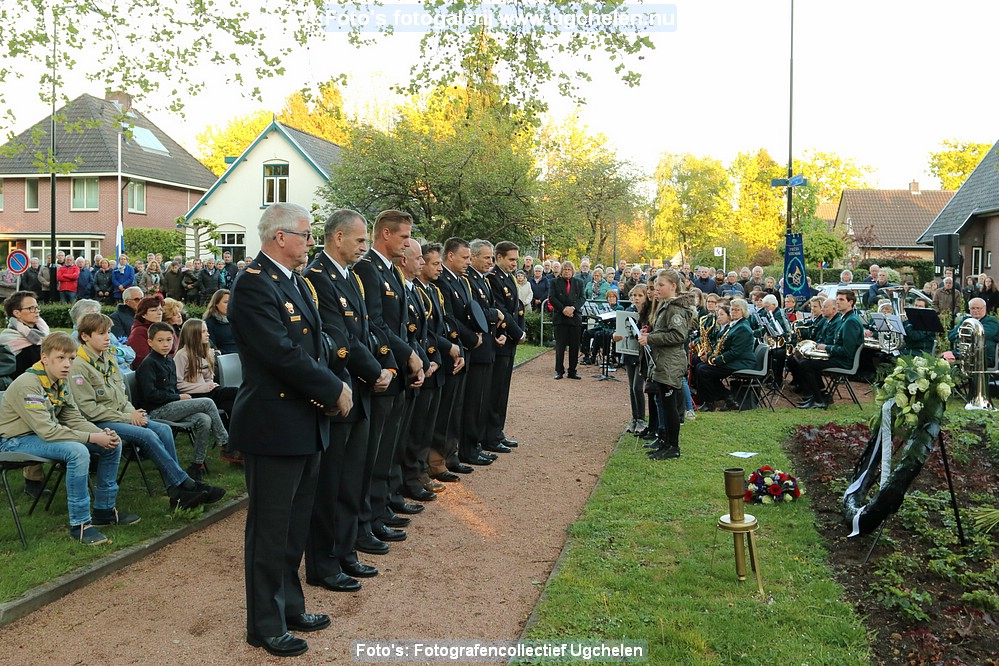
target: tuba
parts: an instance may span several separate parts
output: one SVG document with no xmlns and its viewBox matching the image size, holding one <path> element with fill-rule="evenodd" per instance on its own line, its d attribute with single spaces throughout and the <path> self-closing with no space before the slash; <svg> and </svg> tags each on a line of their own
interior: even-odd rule
<svg viewBox="0 0 999 666">
<path fill-rule="evenodd" d="M 828 359 L 829 355 L 826 350 L 817 350 L 818 342 L 811 340 L 801 340 L 795 347 L 793 355 L 801 359 Z"/>
<path fill-rule="evenodd" d="M 964 409 L 968 410 L 993 410 L 988 394 L 987 372 L 985 368 L 985 335 L 983 325 L 973 317 L 968 317 L 959 325 L 956 348 L 960 370 L 968 377 L 969 385 L 969 400 Z"/>
</svg>

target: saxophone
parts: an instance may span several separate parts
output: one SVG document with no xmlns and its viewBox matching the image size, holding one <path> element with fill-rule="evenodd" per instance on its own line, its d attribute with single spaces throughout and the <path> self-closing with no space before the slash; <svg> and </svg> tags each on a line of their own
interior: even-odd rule
<svg viewBox="0 0 999 666">
<path fill-rule="evenodd" d="M 710 342 L 708 343 L 708 347 L 711 353 L 709 354 L 707 362 L 711 365 L 715 365 L 715 359 L 721 354 L 724 343 L 728 335 L 733 328 L 733 324 L 730 323 L 725 329 L 717 341 L 713 350 L 710 350 Z"/>
<path fill-rule="evenodd" d="M 697 355 L 708 354 L 711 350 L 711 345 L 709 337 L 711 331 L 714 329 L 716 320 L 713 315 L 708 314 L 700 318 L 698 327 L 699 333 L 699 340 L 697 344 Z M 711 325 L 707 327 L 706 323 L 711 318 Z"/>
</svg>

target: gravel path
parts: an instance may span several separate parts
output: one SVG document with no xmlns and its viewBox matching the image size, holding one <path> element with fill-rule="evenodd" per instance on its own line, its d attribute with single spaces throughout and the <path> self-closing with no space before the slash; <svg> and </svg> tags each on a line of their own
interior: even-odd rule
<svg viewBox="0 0 999 666">
<path fill-rule="evenodd" d="M 379 567 L 380 576 L 363 580 L 363 590 L 346 595 L 306 586 L 309 612 L 330 613 L 334 625 L 325 631 L 307 635 L 311 649 L 295 663 L 348 663 L 351 640 L 431 638 L 468 639 L 517 639 L 565 542 L 567 526 L 579 515 L 629 415 L 626 384 L 595 381 L 586 372 L 584 381 L 552 380 L 553 355 L 549 352 L 514 371 L 507 434 L 522 445 L 487 468 L 480 468 L 453 485 L 411 523 L 407 542 L 392 545 L 388 556 L 364 556 L 362 561 Z M 242 511 L 131 566 L 74 593 L 0 630 L 5 664 L 248 664 L 285 662 L 245 643 L 245 612 L 242 567 L 242 539 L 245 516 Z"/>
</svg>

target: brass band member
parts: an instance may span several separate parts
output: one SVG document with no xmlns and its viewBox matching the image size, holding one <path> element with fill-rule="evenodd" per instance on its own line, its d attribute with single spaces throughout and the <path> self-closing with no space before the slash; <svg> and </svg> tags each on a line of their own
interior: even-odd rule
<svg viewBox="0 0 999 666">
<path fill-rule="evenodd" d="M 777 296 L 768 293 L 762 300 L 763 308 L 759 315 L 768 321 L 768 328 L 774 336 L 774 345 L 770 355 L 770 366 L 772 374 L 771 382 L 779 387 L 783 382 L 786 359 L 786 347 L 790 338 L 791 324 L 784 312 L 778 306 Z"/>
<path fill-rule="evenodd" d="M 639 338 L 639 345 L 650 347 L 655 365 L 652 377 L 657 390 L 657 401 L 660 411 L 656 444 L 659 445 L 648 454 L 651 459 L 661 460 L 680 457 L 679 441 L 680 419 L 683 409 L 683 378 L 686 374 L 688 361 L 687 346 L 692 315 L 686 297 L 678 295 L 680 278 L 678 273 L 670 268 L 660 272 L 654 283 L 660 303 L 657 309 L 651 333 L 643 333 Z"/>
<path fill-rule="evenodd" d="M 996 357 L 996 346 L 999 341 L 999 321 L 993 316 L 987 314 L 987 306 L 985 300 L 981 298 L 974 298 L 969 301 L 970 315 L 979 320 L 984 329 L 985 339 L 986 368 L 992 367 L 995 363 Z M 963 319 L 962 317 L 948 334 L 948 338 L 955 349 L 958 338 L 958 330 Z"/>
<path fill-rule="evenodd" d="M 836 296 L 836 306 L 841 317 L 841 322 L 836 330 L 832 344 L 820 343 L 816 349 L 828 352 L 828 359 L 805 359 L 799 364 L 798 377 L 802 390 L 802 394 L 806 396 L 806 400 L 799 404 L 798 408 L 826 408 L 832 403 L 832 397 L 822 392 L 821 372 L 829 367 L 848 368 L 852 366 L 858 348 L 863 344 L 864 328 L 854 309 L 856 294 L 851 289 L 839 289 Z"/>
<path fill-rule="evenodd" d="M 933 353 L 936 339 L 936 333 L 931 331 L 926 331 L 916 330 L 907 319 L 903 322 L 905 333 L 902 354 L 912 356 L 919 355 L 923 353 Z M 930 309 L 930 304 L 927 300 L 920 298 L 916 298 L 913 303 L 913 308 Z"/>
<path fill-rule="evenodd" d="M 719 331 L 717 340 L 712 350 L 701 357 L 702 362 L 697 371 L 697 379 L 699 394 L 702 399 L 702 411 L 713 411 L 715 402 L 724 400 L 725 405 L 721 411 L 738 410 L 738 405 L 721 381 L 736 371 L 755 367 L 754 337 L 748 321 L 749 307 L 745 299 L 732 299 L 730 306 L 732 321 Z"/>
</svg>

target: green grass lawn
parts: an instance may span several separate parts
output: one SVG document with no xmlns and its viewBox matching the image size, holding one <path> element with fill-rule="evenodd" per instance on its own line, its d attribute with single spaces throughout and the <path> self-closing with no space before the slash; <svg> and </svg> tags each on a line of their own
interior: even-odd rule
<svg viewBox="0 0 999 666">
<path fill-rule="evenodd" d="M 761 526 L 757 536 L 766 600 L 759 599 L 751 572 L 747 583 L 736 584 L 732 536 L 715 529 L 719 516 L 728 512 L 722 470 L 742 466 L 748 474 L 766 463 L 794 473 L 780 445 L 795 423 L 853 422 L 871 415 L 871 404 L 862 416 L 856 407 L 840 403 L 830 410 L 758 409 L 745 413 L 706 413 L 681 428 L 681 459 L 652 463 L 635 437 L 623 436 L 581 518 L 570 527 L 570 541 L 555 576 L 548 583 L 527 638 L 538 640 L 561 638 L 647 640 L 652 664 L 869 664 L 866 632 L 852 608 L 841 600 L 841 588 L 832 581 L 805 488 L 801 501 L 784 505 L 747 505 L 747 512 L 756 516 Z M 727 455 L 734 450 L 760 453 L 746 461 Z"/>
<path fill-rule="evenodd" d="M 531 359 L 549 350 L 551 348 L 524 343 L 516 348 L 515 365 Z"/>
<path fill-rule="evenodd" d="M 10 601 L 32 588 L 108 555 L 151 539 L 166 531 L 180 527 L 197 519 L 202 510 L 171 513 L 167 496 L 157 469 L 150 461 L 144 461 L 143 465 L 155 495 L 149 498 L 135 462 L 131 464 L 121 484 L 118 497 L 118 508 L 140 515 L 142 521 L 132 526 L 100 528 L 113 542 L 98 546 L 83 546 L 69 538 L 65 484 L 58 487 L 49 512 L 41 501 L 31 516 L 27 515 L 32 499 L 23 492 L 23 479 L 20 469 L 7 472 L 28 542 L 27 550 L 21 545 L 5 496 L 0 505 L 0 602 Z M 225 487 L 228 491 L 223 503 L 246 491 L 242 468 L 219 461 L 216 449 L 211 449 L 207 457 L 210 473 L 205 481 Z M 190 463 L 190 441 L 185 434 L 177 438 L 178 457 L 183 468 Z"/>
</svg>

